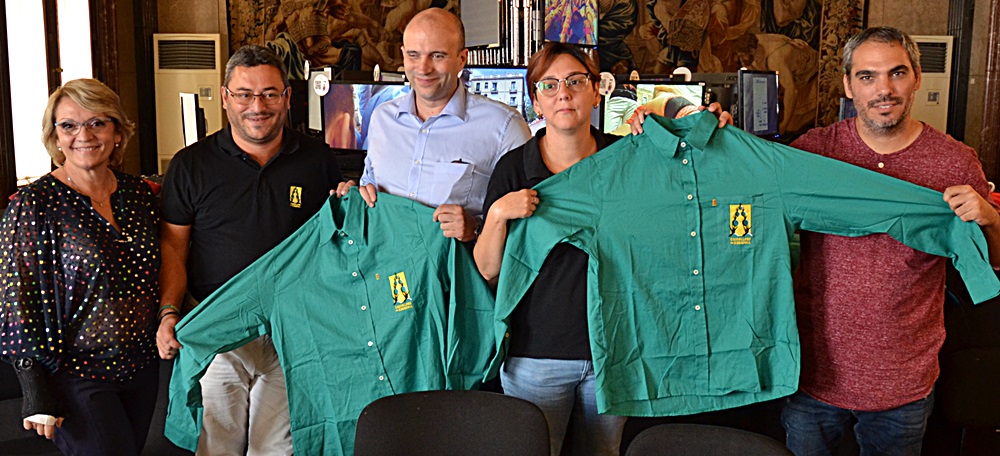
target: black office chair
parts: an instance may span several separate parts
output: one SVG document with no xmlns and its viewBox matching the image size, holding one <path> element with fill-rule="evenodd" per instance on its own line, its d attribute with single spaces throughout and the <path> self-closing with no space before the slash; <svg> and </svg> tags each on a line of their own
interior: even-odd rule
<svg viewBox="0 0 1000 456">
<path fill-rule="evenodd" d="M 997 436 L 1000 431 L 1000 390 L 996 387 L 1000 373 L 1000 325 L 1000 297 L 975 306 L 963 293 L 954 293 L 950 290 L 946 293 L 945 318 L 947 337 L 939 356 L 940 366 L 940 376 L 936 385 L 935 413 L 939 412 L 951 424 L 960 428 L 959 454 L 978 454 L 978 448 L 994 447 L 1000 440 Z"/>
<path fill-rule="evenodd" d="M 791 451 L 775 440 L 760 434 L 727 427 L 696 424 L 661 424 L 642 431 L 628 446 L 626 456 L 710 456 L 792 456 Z"/>
<path fill-rule="evenodd" d="M 425 455 L 500 455 L 546 456 L 550 453 L 547 423 L 540 409 L 530 402 L 510 396 L 480 391 L 427 391 L 388 396 L 372 402 L 362 411 L 357 424 L 355 444 L 356 456 Z"/>
</svg>

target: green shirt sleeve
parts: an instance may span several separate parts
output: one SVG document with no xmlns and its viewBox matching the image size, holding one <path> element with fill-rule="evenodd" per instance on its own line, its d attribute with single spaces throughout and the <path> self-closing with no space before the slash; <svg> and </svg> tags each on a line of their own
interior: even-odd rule
<svg viewBox="0 0 1000 456">
<path fill-rule="evenodd" d="M 540 201 L 535 212 L 531 217 L 512 221 L 509 228 L 508 242 L 528 241 L 530 245 L 513 248 L 508 244 L 503 257 L 497 293 L 494 329 L 498 352 L 488 370 L 489 378 L 497 373 L 505 356 L 507 334 L 511 314 L 537 276 L 542 265 L 554 246 L 559 243 L 568 242 L 591 256 L 591 264 L 594 264 L 592 243 L 603 205 L 597 198 L 596 183 L 601 182 L 603 174 L 617 165 L 609 165 L 605 159 L 589 159 L 581 162 L 566 170 L 547 179 L 535 186 Z M 601 301 L 596 292 L 597 284 L 588 283 L 592 303 Z M 581 198 L 580 195 L 595 195 L 594 198 Z"/>
<path fill-rule="evenodd" d="M 166 437 L 182 448 L 195 452 L 201 428 L 203 410 L 200 380 L 217 354 L 238 348 L 270 331 L 267 309 L 271 304 L 267 290 L 276 280 L 268 273 L 273 256 L 269 253 L 231 279 L 202 302 L 176 325 L 176 337 L 183 347 L 175 357 L 169 390 L 169 401 L 165 429 Z"/>
<path fill-rule="evenodd" d="M 496 353 L 492 325 L 495 303 L 493 293 L 480 274 L 467 247 L 452 239 L 447 268 L 451 281 L 448 297 L 448 320 L 445 367 L 446 371 L 446 389 L 468 390 L 477 388 L 484 379 L 484 373 L 491 358 Z"/>
<path fill-rule="evenodd" d="M 990 265 L 986 240 L 979 226 L 973 222 L 964 222 L 952 211 L 939 192 L 908 182 L 835 160 L 775 144 L 772 167 L 776 184 L 780 190 L 788 223 L 803 230 L 853 237 L 879 233 L 885 233 L 909 247 L 930 254 L 949 258 L 962 276 L 974 301 L 979 303 L 999 295 L 1000 283 Z"/>
</svg>

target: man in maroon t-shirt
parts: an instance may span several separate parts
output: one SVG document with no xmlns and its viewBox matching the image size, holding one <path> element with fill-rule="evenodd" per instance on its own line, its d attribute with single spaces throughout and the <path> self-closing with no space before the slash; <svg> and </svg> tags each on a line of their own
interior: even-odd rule
<svg viewBox="0 0 1000 456">
<path fill-rule="evenodd" d="M 911 249 L 884 234 L 853 238 L 802 232 L 801 264 L 795 275 L 796 308 L 802 346 L 800 391 L 788 398 L 782 415 L 788 447 L 798 455 L 834 454 L 852 415 L 857 419 L 856 436 L 864 454 L 919 454 L 926 423 L 933 404 L 933 388 L 939 372 L 937 356 L 945 337 L 943 318 L 946 259 Z M 850 39 L 844 49 L 844 82 L 847 95 L 853 99 L 859 116 L 822 128 L 816 128 L 794 141 L 792 146 L 849 163 L 943 192 L 944 199 L 961 219 L 981 225 L 994 266 L 1000 263 L 1000 220 L 975 150 L 908 115 L 921 80 L 918 48 L 911 38 L 895 28 L 870 28 Z"/>
</svg>

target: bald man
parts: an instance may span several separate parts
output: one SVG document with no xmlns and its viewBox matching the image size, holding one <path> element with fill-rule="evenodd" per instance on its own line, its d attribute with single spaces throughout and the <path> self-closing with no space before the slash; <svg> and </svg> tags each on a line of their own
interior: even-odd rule
<svg viewBox="0 0 1000 456">
<path fill-rule="evenodd" d="M 458 17 L 440 8 L 430 8 L 419 13 L 408 23 L 403 35 L 404 69 L 412 90 L 404 96 L 381 105 L 373 113 L 369 133 L 369 146 L 360 191 L 369 205 L 374 206 L 379 191 L 412 199 L 437 209 L 432 216 L 439 222 L 444 236 L 467 242 L 475 240 L 482 218 L 482 207 L 490 175 L 499 158 L 510 150 L 524 144 L 532 135 L 523 117 L 506 105 L 469 92 L 458 80 L 468 58 L 464 28 Z M 345 194 L 349 186 L 345 183 L 338 188 L 338 194 Z"/>
</svg>

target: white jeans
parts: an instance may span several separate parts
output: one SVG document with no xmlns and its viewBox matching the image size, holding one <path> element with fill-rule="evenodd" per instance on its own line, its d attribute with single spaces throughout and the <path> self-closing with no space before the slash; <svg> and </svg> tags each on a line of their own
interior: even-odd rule
<svg viewBox="0 0 1000 456">
<path fill-rule="evenodd" d="M 235 350 L 217 355 L 201 380 L 204 411 L 204 417 L 196 455 L 201 456 L 238 455 L 292 455 L 289 410 L 284 376 L 271 338 L 265 335 Z"/>
</svg>

